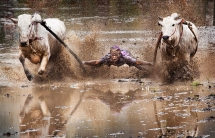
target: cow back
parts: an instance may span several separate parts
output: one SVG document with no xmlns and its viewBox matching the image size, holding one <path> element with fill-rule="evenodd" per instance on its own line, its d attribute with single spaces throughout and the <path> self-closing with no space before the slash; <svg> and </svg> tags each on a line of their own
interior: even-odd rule
<svg viewBox="0 0 215 138">
<path fill-rule="evenodd" d="M 40 53 L 49 53 L 50 51 L 50 56 L 53 55 L 57 54 L 60 50 L 61 49 L 61 45 L 55 37 L 42 26 L 43 25 L 38 24 L 37 30 L 36 32 L 38 37 L 43 38 L 40 40 L 38 40 L 34 42 L 33 47 Z M 62 40 L 64 40 L 66 31 L 66 28 L 63 22 L 56 18 L 50 18 L 43 20 L 46 22 L 46 26 L 47 26 Z"/>
</svg>

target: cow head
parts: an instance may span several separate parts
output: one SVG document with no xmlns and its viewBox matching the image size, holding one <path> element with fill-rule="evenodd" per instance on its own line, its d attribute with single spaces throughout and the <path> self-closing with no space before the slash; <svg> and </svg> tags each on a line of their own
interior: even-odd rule
<svg viewBox="0 0 215 138">
<path fill-rule="evenodd" d="M 158 26 L 159 24 L 162 28 L 161 30 L 163 35 L 162 38 L 165 43 L 172 45 L 174 45 L 175 42 L 179 39 L 180 33 L 180 32 L 176 30 L 179 30 L 179 24 L 180 24 L 182 19 L 179 18 L 179 14 L 175 13 L 171 14 L 173 15 L 163 18 L 159 17 Z"/>
<path fill-rule="evenodd" d="M 23 14 L 18 16 L 18 19 L 12 18 L 11 19 L 16 25 L 17 23 L 19 34 L 19 39 L 20 45 L 21 47 L 28 46 L 29 44 L 29 40 L 35 37 L 35 30 L 34 26 L 35 27 L 33 23 L 35 23 L 35 21 L 40 20 L 41 20 L 41 16 L 38 14 L 34 14 L 34 16 L 27 14 Z"/>
</svg>

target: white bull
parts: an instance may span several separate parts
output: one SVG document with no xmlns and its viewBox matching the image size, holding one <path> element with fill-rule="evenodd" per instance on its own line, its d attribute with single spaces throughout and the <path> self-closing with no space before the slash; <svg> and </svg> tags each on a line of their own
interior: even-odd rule
<svg viewBox="0 0 215 138">
<path fill-rule="evenodd" d="M 40 66 L 38 70 L 38 74 L 41 75 L 44 73 L 45 69 L 50 57 L 51 56 L 57 52 L 58 52 L 61 46 L 59 42 L 37 21 L 41 21 L 41 17 L 39 14 L 35 13 L 33 16 L 28 14 L 23 14 L 18 16 L 18 19 L 12 18 L 11 19 L 14 23 L 18 25 L 19 33 L 19 59 L 22 64 L 25 73 L 29 81 L 33 80 L 33 76 L 28 69 L 25 64 L 25 58 L 29 59 L 32 63 L 36 64 L 40 63 Z M 65 36 L 66 29 L 64 23 L 58 19 L 56 18 L 49 18 L 44 20 L 46 24 L 59 38 L 63 40 Z"/>
<path fill-rule="evenodd" d="M 191 60 L 194 55 L 196 54 L 198 47 L 198 31 L 195 25 L 191 22 L 184 20 L 186 19 L 181 19 L 177 13 L 174 13 L 170 16 L 168 16 L 164 18 L 159 18 L 158 24 L 161 26 L 161 32 L 156 46 L 154 58 L 154 63 L 156 60 L 156 56 L 158 47 L 161 46 L 160 50 L 161 54 L 162 62 L 164 66 L 164 71 L 167 71 L 167 74 L 163 73 L 166 75 L 171 74 L 175 74 L 170 71 L 175 72 L 179 67 L 186 68 L 182 66 L 187 66 Z M 184 69 L 185 72 L 187 72 L 187 69 Z"/>
</svg>

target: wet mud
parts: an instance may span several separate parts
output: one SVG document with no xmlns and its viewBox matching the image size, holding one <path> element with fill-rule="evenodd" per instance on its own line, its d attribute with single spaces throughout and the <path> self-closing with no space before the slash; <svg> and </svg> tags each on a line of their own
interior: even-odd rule
<svg viewBox="0 0 215 138">
<path fill-rule="evenodd" d="M 191 1 L 180 1 L 177 3 L 174 1 L 163 2 L 151 1 L 151 3 L 139 0 L 126 2 L 117 0 L 109 1 L 102 0 L 97 2 L 93 1 L 75 2 L 69 2 L 67 6 L 58 4 L 58 1 L 52 1 L 51 4 L 40 2 L 33 4 L 29 1 L 25 6 L 21 4 L 11 4 L 7 2 L 9 6 L 3 7 L 7 12 L 0 12 L 1 19 L 0 52 L 0 106 L 1 110 L 0 115 L 0 137 L 60 137 L 79 138 L 88 137 L 111 138 L 115 137 L 120 138 L 186 138 L 215 137 L 214 123 L 215 119 L 215 97 L 214 93 L 215 87 L 215 55 L 214 51 L 215 41 L 214 37 L 215 31 L 215 27 L 211 25 L 205 25 L 212 18 L 211 14 L 208 15 L 203 8 L 207 3 Z M 184 63 L 174 65 L 170 71 L 168 79 L 164 78 L 164 69 L 159 50 L 155 66 L 145 66 L 145 70 L 141 71 L 134 67 L 130 67 L 126 65 L 119 67 L 112 66 L 92 67 L 84 65 L 86 72 L 84 72 L 74 57 L 63 47 L 59 50 L 58 54 L 52 56 L 48 64 L 44 75 L 37 75 L 38 65 L 33 64 L 26 60 L 28 66 L 34 76 L 34 81 L 28 81 L 25 75 L 21 64 L 18 59 L 18 30 L 5 16 L 6 13 L 7 17 L 15 17 L 20 14 L 25 13 L 32 13 L 36 10 L 41 12 L 43 18 L 50 17 L 58 17 L 65 22 L 67 30 L 65 42 L 78 56 L 83 61 L 95 59 L 99 59 L 109 52 L 111 46 L 117 45 L 124 49 L 129 50 L 136 58 L 152 62 L 153 60 L 155 45 L 161 29 L 157 25 L 157 15 L 166 16 L 170 12 L 175 12 L 176 9 L 181 12 L 183 17 L 192 21 L 198 26 L 199 34 L 199 46 L 197 52 L 189 66 L 184 66 Z M 49 6 L 51 7 L 43 9 L 38 7 Z M 57 10 L 57 6 L 63 6 Z M 187 9 L 177 8 L 178 6 Z M 213 4 L 210 0 L 209 4 Z M 156 11 L 154 6 L 157 6 Z M 192 12 L 198 10 L 198 12 Z"/>
</svg>

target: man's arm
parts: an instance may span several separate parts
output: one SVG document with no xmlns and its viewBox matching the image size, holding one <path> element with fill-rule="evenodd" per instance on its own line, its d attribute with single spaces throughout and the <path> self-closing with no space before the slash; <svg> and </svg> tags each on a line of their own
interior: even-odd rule
<svg viewBox="0 0 215 138">
<path fill-rule="evenodd" d="M 125 56 L 123 57 L 125 61 L 126 59 L 126 64 L 130 65 L 128 66 L 132 66 L 145 65 L 153 65 L 153 62 L 148 62 L 143 60 L 139 60 L 131 57 L 129 56 Z"/>
<path fill-rule="evenodd" d="M 92 66 L 96 66 L 100 65 L 100 60 L 92 60 L 88 61 L 84 61 L 81 63 Z"/>
<path fill-rule="evenodd" d="M 141 60 L 136 60 L 136 65 L 153 65 L 153 62 L 149 62 Z"/>
<path fill-rule="evenodd" d="M 92 66 L 100 66 L 108 64 L 107 63 L 107 61 L 110 55 L 108 54 L 106 55 L 100 59 L 99 60 L 95 60 L 83 61 L 81 62 L 84 64 Z"/>
</svg>

